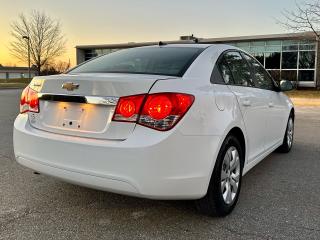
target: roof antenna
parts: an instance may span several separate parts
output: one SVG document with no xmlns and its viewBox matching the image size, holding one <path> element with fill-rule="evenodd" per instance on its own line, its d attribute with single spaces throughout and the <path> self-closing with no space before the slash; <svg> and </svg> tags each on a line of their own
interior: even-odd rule
<svg viewBox="0 0 320 240">
<path fill-rule="evenodd" d="M 161 46 L 165 45 L 167 44 L 161 41 L 159 41 L 158 45 Z"/>
</svg>

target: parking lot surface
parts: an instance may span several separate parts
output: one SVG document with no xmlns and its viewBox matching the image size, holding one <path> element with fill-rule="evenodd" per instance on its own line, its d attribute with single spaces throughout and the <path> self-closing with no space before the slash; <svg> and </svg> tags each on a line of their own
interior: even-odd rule
<svg viewBox="0 0 320 240">
<path fill-rule="evenodd" d="M 0 90 L 0 239 L 183 239 L 320 239 L 320 108 L 312 107 L 300 107 L 296 109 L 296 124 L 295 141 L 292 151 L 288 154 L 273 153 L 246 175 L 243 180 L 242 190 L 237 207 L 231 215 L 224 218 L 211 218 L 200 215 L 196 212 L 192 201 L 158 201 L 135 198 L 89 189 L 65 183 L 50 177 L 35 174 L 30 170 L 18 165 L 14 159 L 12 143 L 12 129 L 14 120 L 18 112 L 18 104 L 21 90 Z"/>
</svg>

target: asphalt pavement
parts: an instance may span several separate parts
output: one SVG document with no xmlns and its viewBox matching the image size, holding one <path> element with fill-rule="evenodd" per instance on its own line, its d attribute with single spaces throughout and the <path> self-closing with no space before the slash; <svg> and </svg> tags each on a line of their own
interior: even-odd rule
<svg viewBox="0 0 320 240">
<path fill-rule="evenodd" d="M 224 218 L 212 218 L 203 216 L 197 213 L 192 201 L 157 201 L 130 197 L 94 190 L 69 184 L 43 175 L 35 175 L 32 171 L 17 164 L 14 159 L 12 143 L 12 131 L 14 119 L 18 113 L 19 98 L 21 90 L 0 90 L 0 239 L 134 239 L 320 239 L 320 108 L 312 107 L 299 107 L 296 111 L 296 128 L 294 145 L 292 151 L 288 154 L 273 153 L 253 169 L 244 177 L 240 198 L 237 206 L 232 214 Z"/>
</svg>

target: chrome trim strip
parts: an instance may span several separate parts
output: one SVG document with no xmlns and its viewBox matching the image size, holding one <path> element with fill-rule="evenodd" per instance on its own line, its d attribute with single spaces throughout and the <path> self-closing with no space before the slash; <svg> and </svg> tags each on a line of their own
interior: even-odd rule
<svg viewBox="0 0 320 240">
<path fill-rule="evenodd" d="M 86 100 L 86 102 L 90 104 L 103 105 L 112 106 L 116 106 L 119 99 L 118 97 L 110 97 L 112 96 L 107 97 L 103 97 L 89 96 L 85 96 Z"/>
<path fill-rule="evenodd" d="M 104 97 L 100 96 L 91 96 L 71 95 L 62 94 L 42 93 L 38 93 L 38 96 L 39 100 L 53 101 L 68 102 L 84 103 L 96 105 L 112 106 L 116 106 L 118 102 L 119 98 L 120 97 L 108 96 Z"/>
</svg>

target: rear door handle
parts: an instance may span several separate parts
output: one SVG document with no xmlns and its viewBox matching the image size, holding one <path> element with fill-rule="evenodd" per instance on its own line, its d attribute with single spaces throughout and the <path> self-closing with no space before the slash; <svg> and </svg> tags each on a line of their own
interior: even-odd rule
<svg viewBox="0 0 320 240">
<path fill-rule="evenodd" d="M 243 100 L 243 104 L 242 102 L 243 106 L 251 106 L 251 101 L 247 99 Z"/>
</svg>

